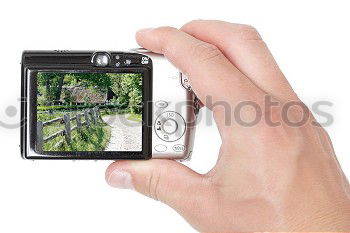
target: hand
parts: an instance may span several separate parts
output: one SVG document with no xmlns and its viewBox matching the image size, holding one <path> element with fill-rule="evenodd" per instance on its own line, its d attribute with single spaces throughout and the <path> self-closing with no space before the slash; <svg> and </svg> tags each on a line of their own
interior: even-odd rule
<svg viewBox="0 0 350 233">
<path fill-rule="evenodd" d="M 218 161 L 215 167 L 206 174 L 198 174 L 182 164 L 175 161 L 153 159 L 148 161 L 118 161 L 110 165 L 106 173 L 106 180 L 110 185 L 120 188 L 130 188 L 169 205 L 185 218 L 195 229 L 205 232 L 261 231 L 350 231 L 350 191 L 349 184 L 338 163 L 329 138 L 325 130 L 315 124 L 312 115 L 301 103 L 277 65 L 266 45 L 253 27 L 217 21 L 193 21 L 183 26 L 180 30 L 169 27 L 142 30 L 137 33 L 136 39 L 141 46 L 154 52 L 163 54 L 180 70 L 189 77 L 192 88 L 204 105 L 211 109 L 220 132 L 222 143 Z M 289 109 L 287 122 L 283 113 L 283 108 L 288 102 L 297 105 Z M 309 116 L 304 123 L 298 127 L 293 127 L 289 124 L 304 119 L 305 114 Z M 240 121 L 232 115 L 240 105 Z M 267 99 L 277 104 L 267 109 L 265 108 Z M 256 119 L 261 119 L 248 127 L 241 122 L 252 122 Z M 228 103 L 229 109 L 218 106 L 222 102 Z M 242 108 L 242 103 L 255 103 Z"/>
</svg>

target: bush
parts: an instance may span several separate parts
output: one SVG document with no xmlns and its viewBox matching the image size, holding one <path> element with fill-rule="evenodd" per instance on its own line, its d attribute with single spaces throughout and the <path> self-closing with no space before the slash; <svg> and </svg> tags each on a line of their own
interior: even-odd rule
<svg viewBox="0 0 350 233">
<path fill-rule="evenodd" d="M 37 110 L 40 111 L 55 111 L 72 110 L 80 110 L 84 109 L 91 108 L 95 107 L 96 105 L 54 105 L 52 106 L 37 106 Z M 110 109 L 114 108 L 125 109 L 128 107 L 126 104 L 114 104 L 112 105 L 97 105 L 98 108 L 101 109 Z"/>
</svg>

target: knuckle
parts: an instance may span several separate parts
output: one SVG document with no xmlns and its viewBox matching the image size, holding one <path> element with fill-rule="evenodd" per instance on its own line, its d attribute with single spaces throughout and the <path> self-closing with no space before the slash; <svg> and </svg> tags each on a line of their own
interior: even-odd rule
<svg viewBox="0 0 350 233">
<path fill-rule="evenodd" d="M 197 59 L 201 62 L 210 60 L 221 57 L 223 56 L 222 52 L 214 45 L 204 42 L 198 42 L 197 44 L 193 46 L 193 50 L 192 53 L 193 57 Z"/>
<path fill-rule="evenodd" d="M 159 28 L 155 29 L 157 35 L 160 41 L 161 45 L 161 52 L 162 54 L 166 54 L 172 51 L 173 49 L 172 41 L 174 41 L 175 36 L 178 29 L 168 26 L 163 26 L 161 27 L 157 27 Z"/>
<path fill-rule="evenodd" d="M 191 28 L 193 26 L 195 26 L 199 23 L 203 22 L 203 20 L 198 20 L 199 19 L 195 20 L 192 20 L 188 22 L 181 27 L 181 29 L 186 30 L 184 29 Z"/>
<path fill-rule="evenodd" d="M 262 39 L 258 31 L 253 26 L 249 25 L 238 25 L 237 28 L 237 33 L 239 38 L 243 40 L 262 40 Z"/>
<path fill-rule="evenodd" d="M 153 199 L 158 201 L 160 196 L 160 190 L 161 190 L 160 186 L 161 180 L 160 182 L 161 177 L 160 173 L 156 171 L 152 171 L 147 179 L 148 180 L 148 184 L 147 185 L 148 189 L 146 195 Z"/>
<path fill-rule="evenodd" d="M 175 31 L 177 31 L 177 29 L 173 27 L 169 26 L 163 26 L 158 28 L 157 27 L 156 31 L 162 34 L 166 34 L 173 33 Z"/>
</svg>

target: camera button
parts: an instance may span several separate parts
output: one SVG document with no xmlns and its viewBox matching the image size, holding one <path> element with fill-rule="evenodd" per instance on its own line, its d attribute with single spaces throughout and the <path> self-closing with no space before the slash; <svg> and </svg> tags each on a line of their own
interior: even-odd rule
<svg viewBox="0 0 350 233">
<path fill-rule="evenodd" d="M 126 59 L 124 63 L 126 65 L 130 65 L 132 63 L 131 59 Z"/>
<path fill-rule="evenodd" d="M 164 145 L 160 144 L 157 145 L 153 148 L 158 152 L 165 152 L 167 149 L 168 148 Z"/>
<path fill-rule="evenodd" d="M 168 119 L 166 120 L 165 120 L 163 124 L 163 128 L 164 132 L 170 135 L 175 133 L 177 131 L 178 127 L 178 123 L 173 119 Z"/>
<path fill-rule="evenodd" d="M 157 118 L 155 122 L 154 129 L 157 136 L 162 140 L 168 142 L 173 142 L 179 140 L 184 134 L 186 130 L 186 123 L 182 116 L 179 113 L 171 111 L 168 111 L 161 113 Z"/>
<path fill-rule="evenodd" d="M 176 144 L 178 145 L 175 145 L 172 147 L 173 151 L 177 152 L 181 152 L 185 151 L 185 146 L 180 144 Z"/>
<path fill-rule="evenodd" d="M 184 75 L 181 73 L 180 74 L 180 80 L 181 84 L 183 87 L 184 88 L 189 91 L 191 91 L 192 87 L 191 89 L 191 86 L 189 82 L 189 79 Z"/>
<path fill-rule="evenodd" d="M 164 101 L 160 100 L 162 101 L 157 101 L 155 104 L 156 107 L 159 108 L 166 108 L 168 105 L 169 104 L 165 101 Z"/>
</svg>

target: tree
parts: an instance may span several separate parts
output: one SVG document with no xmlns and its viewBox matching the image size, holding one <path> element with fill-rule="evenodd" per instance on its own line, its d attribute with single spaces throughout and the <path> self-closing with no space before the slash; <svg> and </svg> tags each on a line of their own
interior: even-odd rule
<svg viewBox="0 0 350 233">
<path fill-rule="evenodd" d="M 41 86 L 45 86 L 45 90 L 44 93 L 39 93 L 47 100 L 46 105 L 51 105 L 53 101 L 56 101 L 60 99 L 64 78 L 64 73 L 41 72 L 40 73 L 39 71 L 37 78 L 37 82 L 39 87 Z M 44 90 L 39 88 L 38 87 L 39 91 L 43 91 Z"/>
<path fill-rule="evenodd" d="M 132 113 L 140 114 L 142 111 L 142 78 L 141 74 L 119 73 L 121 74 L 110 74 L 111 86 L 112 91 L 116 94 L 118 102 L 121 106 L 129 107 Z"/>
<path fill-rule="evenodd" d="M 68 73 L 46 72 L 39 72 L 37 77 L 38 89 L 38 104 L 43 105 L 51 105 L 52 102 L 60 100 L 63 86 L 82 86 L 91 90 L 106 93 L 112 99 L 116 99 L 119 105 L 123 108 L 129 108 L 132 113 L 139 114 L 142 112 L 142 74 L 132 73 Z M 74 98 L 69 93 L 65 93 L 65 102 L 74 102 Z M 84 100 L 88 102 L 90 100 Z"/>
<path fill-rule="evenodd" d="M 60 100 L 63 86 L 68 86 L 81 85 L 92 90 L 104 92 L 110 90 L 110 78 L 107 74 L 103 73 L 68 73 L 46 72 L 39 72 L 37 76 L 37 80 L 38 86 L 39 96 L 44 97 L 41 99 L 45 99 L 46 105 L 50 105 L 54 102 Z M 40 87 L 45 87 L 44 89 Z M 43 103 L 44 101 L 39 102 Z"/>
</svg>

